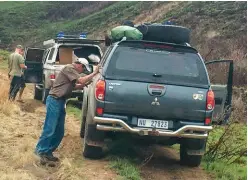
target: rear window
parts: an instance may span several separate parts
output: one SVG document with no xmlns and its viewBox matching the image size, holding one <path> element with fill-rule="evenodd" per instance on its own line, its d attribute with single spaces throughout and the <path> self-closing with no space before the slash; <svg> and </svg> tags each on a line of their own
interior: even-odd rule
<svg viewBox="0 0 248 180">
<path fill-rule="evenodd" d="M 44 51 L 43 49 L 32 48 L 28 48 L 27 55 L 26 53 L 25 60 L 28 61 L 38 62 L 41 63 L 42 61 L 42 59 Z"/>
<path fill-rule="evenodd" d="M 208 85 L 208 81 L 206 72 L 203 64 L 200 58 L 196 53 L 180 51 L 176 49 L 165 50 L 165 49 L 138 48 L 128 47 L 119 46 L 115 51 L 110 60 L 109 65 L 106 72 L 106 78 L 126 80 L 142 81 L 146 82 L 161 83 L 166 83 L 188 85 Z"/>
</svg>

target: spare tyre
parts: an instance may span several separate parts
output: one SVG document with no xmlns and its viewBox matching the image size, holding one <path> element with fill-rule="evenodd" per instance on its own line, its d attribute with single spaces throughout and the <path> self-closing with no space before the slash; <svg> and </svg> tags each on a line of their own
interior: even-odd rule
<svg viewBox="0 0 248 180">
<path fill-rule="evenodd" d="M 164 25 L 156 23 L 157 24 L 151 24 L 147 25 L 143 24 L 136 27 L 141 32 L 143 33 L 143 40 L 154 41 L 166 42 L 179 44 L 188 43 L 190 42 L 190 29 L 186 28 L 186 27 L 171 25 Z"/>
<path fill-rule="evenodd" d="M 148 25 L 146 24 L 141 24 L 143 25 L 139 25 L 134 28 L 138 29 L 143 35 L 143 39 L 144 39 L 144 35 L 146 35 L 148 31 Z"/>
</svg>

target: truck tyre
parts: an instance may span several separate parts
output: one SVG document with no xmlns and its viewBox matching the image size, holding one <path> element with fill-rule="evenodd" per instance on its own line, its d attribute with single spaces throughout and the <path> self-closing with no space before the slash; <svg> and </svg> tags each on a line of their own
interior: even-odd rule
<svg viewBox="0 0 248 180">
<path fill-rule="evenodd" d="M 102 157 L 103 155 L 103 151 L 102 147 L 96 146 L 92 146 L 87 144 L 86 141 L 90 140 L 89 137 L 93 135 L 92 134 L 96 132 L 97 131 L 95 127 L 93 130 L 92 126 L 90 129 L 88 122 L 87 124 L 87 120 L 85 123 L 85 130 L 83 150 L 83 156 L 87 158 L 98 159 Z"/>
<path fill-rule="evenodd" d="M 83 138 L 84 138 L 85 132 L 85 125 L 86 117 L 82 116 L 82 118 L 80 130 L 80 137 Z"/>
<path fill-rule="evenodd" d="M 88 109 L 87 103 L 88 103 L 86 98 L 85 98 L 82 103 L 82 116 L 80 117 L 82 117 L 81 121 L 80 136 L 82 138 L 84 138 L 85 130 L 85 126 L 87 111 L 87 107 Z"/>
<path fill-rule="evenodd" d="M 184 165 L 192 167 L 196 167 L 200 165 L 202 157 L 202 155 L 188 155 L 187 152 L 187 148 L 185 146 L 181 145 L 180 148 L 180 162 L 183 166 Z"/>
<path fill-rule="evenodd" d="M 184 139 L 182 143 L 180 145 L 180 161 L 182 165 L 190 166 L 192 167 L 196 167 L 200 165 L 201 161 L 203 155 L 189 155 L 187 151 L 189 150 L 198 151 L 204 151 L 205 153 L 206 143 L 206 139 L 202 140 L 203 139 Z"/>
<path fill-rule="evenodd" d="M 34 99 L 38 100 L 42 100 L 42 90 L 38 89 L 35 84 L 34 86 Z"/>
<path fill-rule="evenodd" d="M 42 93 L 42 100 L 43 104 L 46 104 L 46 101 L 47 97 L 49 94 L 50 89 L 47 89 L 43 88 Z"/>
<path fill-rule="evenodd" d="M 102 146 L 96 145 L 93 146 L 88 144 L 87 142 L 102 142 L 103 144 L 104 140 L 104 132 L 100 131 L 97 130 L 95 124 L 88 124 L 89 120 L 90 120 L 93 118 L 89 111 L 87 111 L 87 115 L 85 123 L 84 141 L 83 150 L 83 156 L 87 158 L 98 159 L 102 157 L 103 155 L 103 151 Z"/>
</svg>

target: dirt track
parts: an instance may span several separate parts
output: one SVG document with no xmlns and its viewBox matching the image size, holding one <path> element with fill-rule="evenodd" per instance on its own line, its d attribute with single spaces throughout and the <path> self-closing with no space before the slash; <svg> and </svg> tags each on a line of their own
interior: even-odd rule
<svg viewBox="0 0 248 180">
<path fill-rule="evenodd" d="M 84 159 L 81 154 L 82 150 L 82 144 L 79 135 L 79 120 L 72 116 L 68 115 L 66 119 L 66 133 L 61 145 L 55 154 L 61 158 L 61 162 L 56 168 L 50 168 L 41 166 L 33 154 L 33 151 L 39 137 L 44 119 L 45 115 L 45 106 L 40 102 L 33 99 L 33 86 L 28 85 L 24 95 L 25 104 L 17 104 L 20 108 L 19 112 L 6 116 L 0 112 L 1 121 L 0 126 L 1 130 L 0 135 L 0 140 L 1 144 L 0 149 L 0 179 L 21 179 L 25 180 L 32 179 L 44 179 L 48 180 L 57 179 L 90 179 L 104 180 L 117 179 L 118 177 L 117 173 L 109 168 L 109 164 L 106 159 L 98 160 L 92 160 Z M 154 157 L 144 166 L 140 168 L 142 178 L 148 180 L 154 179 L 175 180 L 193 180 L 202 179 L 200 180 L 210 179 L 204 171 L 200 168 L 188 168 L 180 166 L 179 163 L 178 153 L 169 148 L 153 147 Z M 0 83 L 3 82 L 7 86 L 8 81 L 6 76 L 2 73 L 0 75 Z"/>
<path fill-rule="evenodd" d="M 157 179 L 170 180 L 195 180 L 199 179 L 204 180 L 210 179 L 210 178 L 200 167 L 196 168 L 185 167 L 180 165 L 179 160 L 179 154 L 174 151 L 176 150 L 169 148 L 155 147 L 153 148 L 154 156 L 148 164 L 142 168 L 142 176 L 143 176 L 145 180 L 153 180 Z"/>
</svg>

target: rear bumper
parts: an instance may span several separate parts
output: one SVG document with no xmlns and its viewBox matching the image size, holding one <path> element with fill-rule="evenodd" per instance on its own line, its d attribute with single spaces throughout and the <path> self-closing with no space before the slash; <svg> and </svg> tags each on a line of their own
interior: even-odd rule
<svg viewBox="0 0 248 180">
<path fill-rule="evenodd" d="M 110 118 L 98 117 L 94 117 L 94 122 L 98 124 L 97 125 L 97 129 L 103 131 L 112 131 L 127 132 L 137 134 L 142 136 L 146 135 L 151 136 L 157 136 L 178 137 L 191 138 L 200 139 L 204 139 L 208 137 L 208 132 L 212 130 L 212 126 L 206 126 L 190 125 L 186 125 L 182 127 L 175 131 L 147 128 L 143 128 L 137 127 L 133 128 L 131 127 L 126 123 L 120 119 Z M 97 123 L 106 124 L 105 125 L 101 125 Z"/>
</svg>

